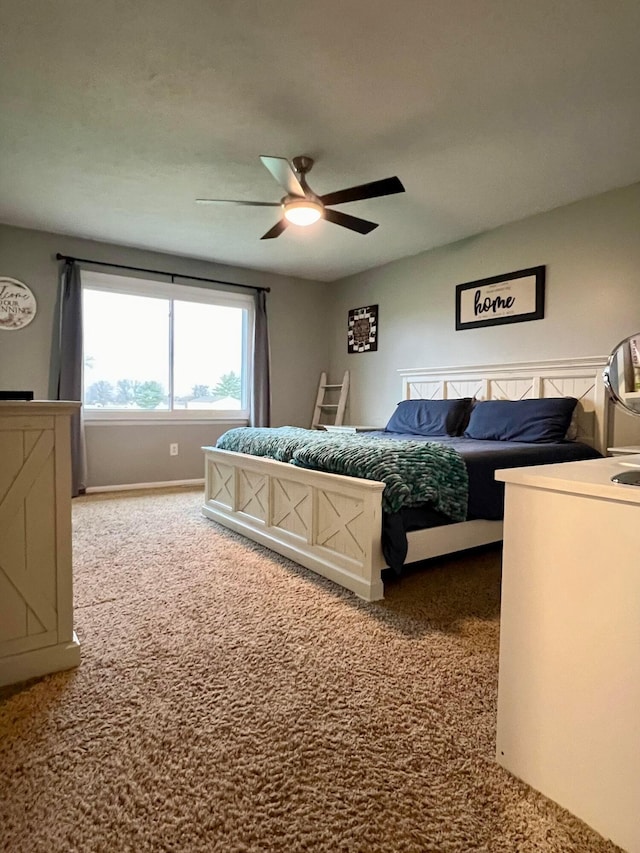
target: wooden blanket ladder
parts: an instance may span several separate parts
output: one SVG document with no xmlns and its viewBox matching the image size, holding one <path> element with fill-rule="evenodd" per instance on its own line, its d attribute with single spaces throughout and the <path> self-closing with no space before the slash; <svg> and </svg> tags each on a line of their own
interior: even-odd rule
<svg viewBox="0 0 640 853">
<path fill-rule="evenodd" d="M 321 373 L 311 427 L 313 429 L 321 429 L 326 425 L 342 425 L 349 391 L 349 371 L 346 370 L 341 383 L 333 384 L 328 384 L 326 371 Z"/>
</svg>

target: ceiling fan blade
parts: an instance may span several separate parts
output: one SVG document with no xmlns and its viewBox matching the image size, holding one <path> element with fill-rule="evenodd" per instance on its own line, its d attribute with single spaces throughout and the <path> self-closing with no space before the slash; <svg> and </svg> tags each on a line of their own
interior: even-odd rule
<svg viewBox="0 0 640 853">
<path fill-rule="evenodd" d="M 260 159 L 278 183 L 286 190 L 289 195 L 296 196 L 305 197 L 305 191 L 288 160 L 284 158 L 261 155 Z"/>
<path fill-rule="evenodd" d="M 320 196 L 321 201 L 326 205 L 332 205 L 372 198 L 398 193 L 404 192 L 405 189 L 400 180 L 395 176 L 393 177 L 371 182 L 362 185 L 356 186 Z"/>
<path fill-rule="evenodd" d="M 340 211 L 325 209 L 324 216 L 326 220 L 362 234 L 366 234 L 378 227 L 378 224 L 364 219 L 351 216 Z"/>
<path fill-rule="evenodd" d="M 275 225 L 260 238 L 262 240 L 268 239 L 272 239 L 278 237 L 288 226 L 288 222 L 284 217 L 275 224 Z"/>
<path fill-rule="evenodd" d="M 231 204 L 241 206 L 277 207 L 281 207 L 279 202 L 270 202 L 248 201 L 239 200 L 215 199 L 198 198 L 194 200 L 200 204 Z"/>
</svg>

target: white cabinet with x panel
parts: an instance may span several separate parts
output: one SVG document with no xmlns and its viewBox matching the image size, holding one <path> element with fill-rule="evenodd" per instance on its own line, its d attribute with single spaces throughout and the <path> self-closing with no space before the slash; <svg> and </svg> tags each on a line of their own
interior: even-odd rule
<svg viewBox="0 0 640 853">
<path fill-rule="evenodd" d="M 79 645 L 73 629 L 71 502 L 70 419 L 80 404 L 65 402 L 0 402 L 0 686 L 76 666 L 79 662 Z"/>
</svg>

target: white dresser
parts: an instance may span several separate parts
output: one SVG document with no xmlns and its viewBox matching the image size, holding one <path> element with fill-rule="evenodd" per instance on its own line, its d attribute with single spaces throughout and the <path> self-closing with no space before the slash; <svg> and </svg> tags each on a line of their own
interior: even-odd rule
<svg viewBox="0 0 640 853">
<path fill-rule="evenodd" d="M 497 738 L 497 759 L 504 767 L 631 853 L 640 853 L 640 487 L 610 483 L 611 476 L 625 470 L 621 457 L 498 471 L 496 477 L 506 483 Z"/>
<path fill-rule="evenodd" d="M 80 658 L 79 646 L 73 627 L 71 512 L 70 417 L 80 407 L 78 402 L 0 402 L 0 686 L 78 665 Z"/>
</svg>

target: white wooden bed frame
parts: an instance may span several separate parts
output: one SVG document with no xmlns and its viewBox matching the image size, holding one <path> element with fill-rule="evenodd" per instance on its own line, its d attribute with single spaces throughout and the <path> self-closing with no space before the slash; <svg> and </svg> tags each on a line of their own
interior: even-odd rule
<svg viewBox="0 0 640 853">
<path fill-rule="evenodd" d="M 371 601 L 383 598 L 382 570 L 387 567 L 381 549 L 381 499 L 384 483 L 303 469 L 270 459 L 205 447 L 205 497 L 202 511 L 205 516 L 256 541 Z M 602 377 L 606 356 L 552 361 L 400 370 L 404 399 L 439 399 L 471 397 L 481 400 L 573 396 L 579 399 L 577 410 L 577 439 L 604 453 L 607 445 L 608 401 Z M 409 563 L 502 540 L 502 521 L 473 520 L 407 533 Z"/>
</svg>

